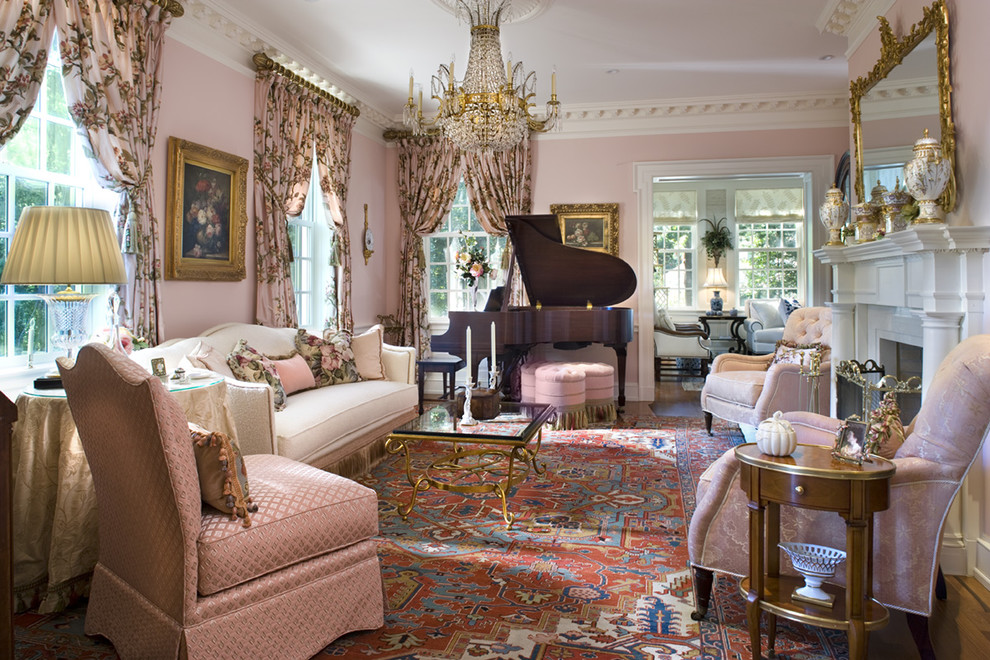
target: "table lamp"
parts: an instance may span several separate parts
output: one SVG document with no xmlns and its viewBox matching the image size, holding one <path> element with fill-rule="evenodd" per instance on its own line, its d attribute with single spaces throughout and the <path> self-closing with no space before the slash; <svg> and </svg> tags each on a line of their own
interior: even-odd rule
<svg viewBox="0 0 990 660">
<path fill-rule="evenodd" d="M 720 297 L 719 288 L 727 288 L 728 285 L 721 268 L 716 267 L 708 270 L 707 278 L 703 286 L 706 288 L 714 288 L 715 290 L 710 302 L 710 308 L 709 315 L 721 315 L 723 310 L 723 299 Z"/>
<path fill-rule="evenodd" d="M 106 210 L 74 207 L 32 206 L 24 209 L 17 224 L 0 280 L 2 285 L 65 285 L 65 289 L 53 294 L 39 295 L 47 304 L 54 328 L 51 343 L 71 357 L 74 349 L 87 341 L 85 325 L 90 300 L 97 295 L 81 293 L 72 288 L 73 284 L 118 284 L 127 282 L 125 268 L 110 216 Z"/>
</svg>

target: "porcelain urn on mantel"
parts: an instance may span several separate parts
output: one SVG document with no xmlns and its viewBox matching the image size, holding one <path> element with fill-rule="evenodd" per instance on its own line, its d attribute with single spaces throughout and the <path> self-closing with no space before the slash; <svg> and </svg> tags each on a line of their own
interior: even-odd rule
<svg viewBox="0 0 990 660">
<path fill-rule="evenodd" d="M 923 138 L 917 141 L 913 148 L 914 158 L 904 166 L 904 181 L 908 192 L 918 201 L 920 212 L 914 223 L 944 223 L 944 212 L 938 201 L 949 180 L 951 163 L 945 158 L 940 142 L 929 136 L 926 128 Z"/>
<path fill-rule="evenodd" d="M 830 233 L 826 246 L 844 246 L 842 231 L 849 218 L 849 204 L 845 201 L 843 192 L 834 184 L 826 193 L 826 200 L 820 207 L 820 220 Z"/>
<path fill-rule="evenodd" d="M 893 190 L 883 194 L 883 206 L 882 208 L 885 221 L 885 230 L 887 234 L 907 229 L 909 225 L 909 220 L 902 215 L 902 209 L 907 205 L 913 201 L 912 196 L 899 187 L 900 181 L 895 178 L 895 186 Z"/>
<path fill-rule="evenodd" d="M 855 237 L 857 243 L 863 243 L 873 241 L 878 237 L 878 228 L 877 209 L 869 202 L 856 204 L 853 208 L 853 214 L 855 217 Z"/>
</svg>

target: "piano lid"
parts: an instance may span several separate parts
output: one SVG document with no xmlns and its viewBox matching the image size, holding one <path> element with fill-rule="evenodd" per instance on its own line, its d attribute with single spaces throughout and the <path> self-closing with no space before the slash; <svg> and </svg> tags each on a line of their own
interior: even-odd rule
<svg viewBox="0 0 990 660">
<path fill-rule="evenodd" d="M 623 260 L 609 254 L 563 245 L 557 216 L 552 214 L 506 216 L 506 223 L 517 263 L 532 305 L 538 302 L 544 306 L 586 306 L 589 301 L 595 307 L 614 305 L 631 297 L 636 289 L 637 279 L 634 270 Z"/>
</svg>

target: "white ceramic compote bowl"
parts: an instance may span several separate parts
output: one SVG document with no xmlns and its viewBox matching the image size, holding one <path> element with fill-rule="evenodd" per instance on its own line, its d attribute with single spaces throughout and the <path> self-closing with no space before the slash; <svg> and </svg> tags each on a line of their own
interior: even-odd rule
<svg viewBox="0 0 990 660">
<path fill-rule="evenodd" d="M 846 552 L 825 546 L 804 543 L 790 542 L 783 542 L 778 545 L 787 553 L 795 569 L 804 577 L 805 585 L 794 590 L 792 599 L 832 608 L 834 596 L 824 591 L 821 587 L 824 580 L 835 576 L 836 566 L 846 559 Z"/>
</svg>

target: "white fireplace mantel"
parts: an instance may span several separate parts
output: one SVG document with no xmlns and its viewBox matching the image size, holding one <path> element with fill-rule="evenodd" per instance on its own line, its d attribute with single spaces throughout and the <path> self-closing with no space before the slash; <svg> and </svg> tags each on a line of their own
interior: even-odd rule
<svg viewBox="0 0 990 660">
<path fill-rule="evenodd" d="M 813 253 L 822 263 L 832 266 L 833 285 L 832 294 L 832 362 L 834 375 L 839 360 L 879 359 L 881 339 L 893 340 L 922 347 L 922 397 L 943 359 L 963 338 L 983 332 L 985 308 L 984 261 L 990 246 L 990 227 L 952 227 L 940 224 L 918 225 L 876 241 L 847 246 L 820 248 Z M 947 518 L 943 534 L 941 561 L 944 573 L 971 575 L 976 562 L 983 488 L 980 476 L 971 473 Z M 832 391 L 832 416 L 836 414 L 835 387 Z"/>
<path fill-rule="evenodd" d="M 914 343 L 923 346 L 923 388 L 927 389 L 930 379 L 946 354 L 965 337 L 982 331 L 986 293 L 983 280 L 985 255 L 990 248 L 990 227 L 952 227 L 940 224 L 914 226 L 876 241 L 847 246 L 821 248 L 813 253 L 823 264 L 832 266 L 833 360 L 877 358 L 876 342 L 885 332 L 917 337 Z"/>
</svg>

